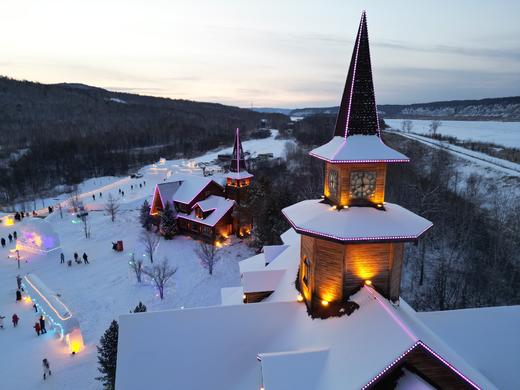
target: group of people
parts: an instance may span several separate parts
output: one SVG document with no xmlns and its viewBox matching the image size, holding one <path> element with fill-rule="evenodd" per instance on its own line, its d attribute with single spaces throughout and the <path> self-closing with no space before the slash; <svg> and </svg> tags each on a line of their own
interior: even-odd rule
<svg viewBox="0 0 520 390">
<path fill-rule="evenodd" d="M 13 233 L 9 233 L 8 238 L 10 244 L 14 241 L 18 240 L 17 239 L 17 233 L 15 230 Z M 0 243 L 3 249 L 7 244 L 6 239 L 3 237 L 0 238 Z"/>
<path fill-rule="evenodd" d="M 82 261 L 80 258 L 77 252 L 73 253 L 74 261 L 77 264 L 81 264 L 82 262 L 85 264 L 90 264 L 88 259 L 88 255 L 84 252 L 82 256 Z M 65 263 L 65 256 L 63 252 L 60 255 L 60 263 L 63 264 Z M 67 263 L 68 267 L 72 266 L 72 260 L 68 260 Z"/>
<path fill-rule="evenodd" d="M 93 201 L 97 200 L 96 199 L 96 195 L 94 194 L 92 194 Z M 102 192 L 99 192 L 99 197 L 101 200 L 102 196 Z"/>
</svg>

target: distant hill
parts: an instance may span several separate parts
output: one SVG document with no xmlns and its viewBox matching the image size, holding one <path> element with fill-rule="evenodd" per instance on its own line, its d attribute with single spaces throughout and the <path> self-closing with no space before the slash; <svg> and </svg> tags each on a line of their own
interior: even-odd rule
<svg viewBox="0 0 520 390">
<path fill-rule="evenodd" d="M 0 203 L 52 188 L 57 185 L 78 183 L 86 177 L 123 174 L 134 167 L 164 157 L 173 157 L 177 155 L 191 156 L 232 142 L 235 128 L 239 127 L 244 137 L 260 126 L 261 120 L 266 119 L 274 128 L 288 123 L 288 117 L 280 114 L 260 113 L 245 109 L 220 104 L 163 98 L 116 92 L 81 84 L 66 83 L 56 84 L 45 84 L 0 77 L 0 178 Z"/>
<path fill-rule="evenodd" d="M 461 100 L 445 101 L 404 105 L 379 105 L 378 109 L 382 117 L 389 118 L 427 119 L 460 120 L 492 120 L 515 121 L 520 120 L 520 96 L 515 97 L 489 98 L 478 100 Z M 306 117 L 318 114 L 327 114 L 336 115 L 338 111 L 338 107 L 318 107 L 316 108 L 307 108 L 288 110 L 289 109 L 263 108 L 264 112 L 278 112 L 275 110 L 283 110 L 283 113 L 292 117 Z"/>
</svg>

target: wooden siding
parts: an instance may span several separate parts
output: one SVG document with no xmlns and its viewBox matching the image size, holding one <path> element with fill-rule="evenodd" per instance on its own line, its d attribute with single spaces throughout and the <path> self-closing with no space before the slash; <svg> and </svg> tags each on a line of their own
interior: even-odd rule
<svg viewBox="0 0 520 390">
<path fill-rule="evenodd" d="M 345 259 L 345 293 L 349 295 L 363 284 L 365 280 L 371 280 L 374 287 L 379 291 L 383 293 L 388 291 L 388 285 L 391 256 L 391 243 L 376 243 L 374 244 L 351 244 L 346 246 Z"/>
<path fill-rule="evenodd" d="M 335 204 L 345 206 L 357 203 L 360 203 L 360 200 L 352 199 L 350 195 L 350 173 L 358 171 L 372 171 L 376 172 L 376 188 L 374 196 L 368 201 L 375 204 L 382 204 L 384 201 L 387 163 L 363 163 L 355 164 L 351 163 L 339 164 L 332 164 L 327 162 L 325 168 L 324 192 L 325 196 Z M 331 169 L 338 171 L 338 196 L 334 197 L 330 192 L 328 185 L 328 176 Z"/>
<path fill-rule="evenodd" d="M 381 390 L 394 387 L 389 387 L 393 382 L 394 373 L 404 367 L 420 376 L 436 388 L 446 390 L 457 390 L 474 389 L 471 385 L 461 378 L 459 375 L 424 348 L 423 346 L 419 345 L 403 358 L 403 362 L 392 369 L 387 371 L 379 380 L 372 384 L 369 388 Z"/>
<path fill-rule="evenodd" d="M 343 261 L 345 250 L 345 245 L 321 239 L 315 239 L 315 256 L 311 260 L 314 264 L 314 290 L 315 294 L 319 299 L 323 299 L 331 302 L 343 299 Z"/>
<path fill-rule="evenodd" d="M 273 291 L 267 291 L 263 292 L 258 292 L 246 293 L 244 294 L 246 297 L 244 301 L 246 303 L 255 303 L 260 302 L 264 299 L 271 295 Z"/>
<path fill-rule="evenodd" d="M 389 299 L 395 302 L 399 300 L 402 270 L 402 266 L 404 253 L 404 243 L 392 243 L 392 255 L 390 272 L 389 289 Z"/>
<path fill-rule="evenodd" d="M 301 252 L 299 280 L 302 291 L 301 291 L 305 298 L 307 302 L 311 302 L 312 292 L 313 294 L 314 278 L 314 264 L 316 264 L 312 261 L 314 258 L 314 249 L 315 239 L 305 235 L 301 235 Z M 306 258 L 311 259 L 310 274 L 311 275 L 305 275 L 305 269 L 304 262 Z M 307 277 L 307 284 L 305 284 L 303 280 L 305 276 Z"/>
</svg>

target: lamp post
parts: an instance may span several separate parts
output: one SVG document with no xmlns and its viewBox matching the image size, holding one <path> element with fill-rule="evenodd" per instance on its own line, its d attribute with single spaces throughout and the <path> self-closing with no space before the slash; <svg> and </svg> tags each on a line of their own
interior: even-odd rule
<svg viewBox="0 0 520 390">
<path fill-rule="evenodd" d="M 20 269 L 20 256 L 19 251 L 20 250 L 16 249 L 17 261 L 18 265 L 18 269 Z"/>
</svg>

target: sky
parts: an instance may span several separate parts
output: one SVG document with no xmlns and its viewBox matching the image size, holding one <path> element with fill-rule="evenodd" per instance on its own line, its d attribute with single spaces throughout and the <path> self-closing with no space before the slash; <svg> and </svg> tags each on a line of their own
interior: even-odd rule
<svg viewBox="0 0 520 390">
<path fill-rule="evenodd" d="M 192 100 L 217 102 L 245 107 L 310 107 L 339 105 L 362 9 L 366 8 L 377 104 L 396 104 L 520 95 L 520 1 L 508 0 L 490 1 L 476 0 L 438 1 L 386 0 L 357 1 L 235 0 L 192 1 L 162 0 L 0 0 L 0 74 L 13 78 L 49 83 L 71 82 L 87 84 L 118 91 Z"/>
</svg>

